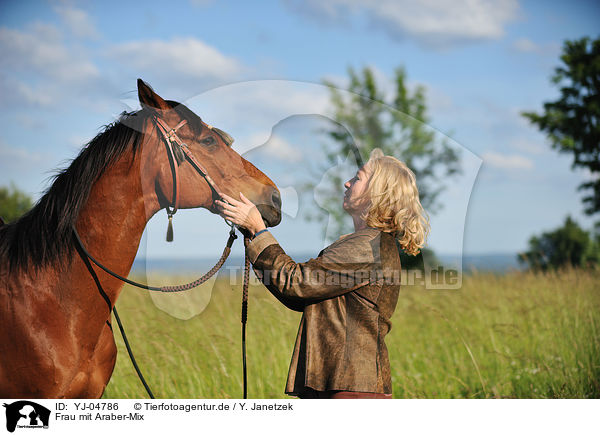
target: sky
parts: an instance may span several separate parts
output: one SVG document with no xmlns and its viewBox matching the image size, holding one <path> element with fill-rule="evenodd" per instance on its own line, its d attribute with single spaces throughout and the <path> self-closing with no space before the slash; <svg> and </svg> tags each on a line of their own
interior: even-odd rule
<svg viewBox="0 0 600 435">
<path fill-rule="evenodd" d="M 309 178 L 318 183 L 327 171 L 317 169 L 323 139 L 318 130 L 332 112 L 324 79 L 346 87 L 349 68 L 371 67 L 389 98 L 395 69 L 405 67 L 409 88 L 425 88 L 429 119 L 428 126 L 439 141 L 447 139 L 463 157 L 463 176 L 448 180 L 440 211 L 432 215 L 430 245 L 439 254 L 515 253 L 526 249 L 530 236 L 559 227 L 570 214 L 585 228 L 591 229 L 593 220 L 585 215 L 577 187 L 591 175 L 571 169 L 571 157 L 552 150 L 545 136 L 519 114 L 523 111 L 541 111 L 544 102 L 558 98 L 558 90 L 549 82 L 564 40 L 599 36 L 600 6 L 594 1 L 443 0 L 407 1 L 330 0 L 245 2 L 241 1 L 31 1 L 0 1 L 0 186 L 13 183 L 37 200 L 48 186 L 50 176 L 76 156 L 80 149 L 123 110 L 137 110 L 136 79 L 143 78 L 164 98 L 184 102 L 208 123 L 220 127 L 235 137 L 234 148 L 272 178 L 282 191 L 284 216 L 281 225 L 271 230 L 288 252 L 317 254 L 328 241 L 322 224 L 306 221 L 304 215 L 317 208 L 328 210 L 317 194 L 302 195 L 298 188 Z M 177 213 L 174 244 L 165 243 L 166 213 L 158 213 L 149 223 L 138 254 L 151 257 L 213 257 L 220 253 L 228 235 L 224 221 L 202 209 Z"/>
</svg>

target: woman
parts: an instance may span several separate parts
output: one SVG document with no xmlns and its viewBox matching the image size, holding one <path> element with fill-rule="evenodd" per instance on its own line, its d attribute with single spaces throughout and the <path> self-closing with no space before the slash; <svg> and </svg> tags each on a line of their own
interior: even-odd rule
<svg viewBox="0 0 600 435">
<path fill-rule="evenodd" d="M 257 275 L 274 296 L 291 309 L 303 312 L 289 371 L 286 393 L 304 398 L 392 398 L 392 390 L 389 360 L 384 338 L 391 328 L 390 319 L 396 306 L 400 284 L 400 260 L 397 242 L 406 253 L 416 255 L 423 246 L 429 229 L 427 217 L 420 203 L 414 175 L 406 165 L 393 157 L 386 156 L 378 149 L 372 152 L 369 160 L 345 186 L 343 208 L 353 219 L 355 232 L 342 237 L 321 252 L 317 258 L 304 263 L 295 263 L 283 250 L 265 227 L 260 213 L 252 203 L 240 193 L 241 201 L 225 196 L 229 204 L 218 200 L 221 215 L 245 229 L 253 236 L 248 245 L 248 254 Z"/>
</svg>

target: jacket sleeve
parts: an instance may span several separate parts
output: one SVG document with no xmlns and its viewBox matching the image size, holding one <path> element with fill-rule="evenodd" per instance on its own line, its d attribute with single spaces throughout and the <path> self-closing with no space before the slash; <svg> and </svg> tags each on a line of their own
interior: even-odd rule
<svg viewBox="0 0 600 435">
<path fill-rule="evenodd" d="M 374 273 L 375 263 L 371 245 L 365 237 L 348 237 L 335 243 L 321 252 L 319 256 L 304 263 L 296 263 L 289 257 L 269 232 L 261 234 L 248 245 L 248 255 L 258 277 L 274 296 L 291 309 L 302 311 L 305 305 L 321 300 L 335 297 L 355 290 L 368 284 Z"/>
</svg>

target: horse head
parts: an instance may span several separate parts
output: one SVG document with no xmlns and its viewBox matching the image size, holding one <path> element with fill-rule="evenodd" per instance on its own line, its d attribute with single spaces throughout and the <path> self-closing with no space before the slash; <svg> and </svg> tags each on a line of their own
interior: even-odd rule
<svg viewBox="0 0 600 435">
<path fill-rule="evenodd" d="M 279 191 L 273 182 L 252 164 L 240 156 L 231 146 L 233 139 L 225 132 L 209 125 L 184 105 L 173 101 L 164 100 L 143 81 L 138 78 L 138 95 L 142 110 L 147 116 L 143 126 L 144 142 L 142 153 L 143 183 L 145 192 L 152 192 L 161 209 L 166 208 L 170 215 L 178 208 L 191 208 L 202 207 L 214 213 L 218 213 L 214 201 L 220 198 L 220 192 L 238 199 L 240 191 L 257 206 L 267 226 L 275 226 L 281 221 L 281 200 Z"/>
</svg>

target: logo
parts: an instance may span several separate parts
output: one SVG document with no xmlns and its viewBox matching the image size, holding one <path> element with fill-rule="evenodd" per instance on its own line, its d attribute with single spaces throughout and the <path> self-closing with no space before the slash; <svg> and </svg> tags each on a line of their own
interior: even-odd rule
<svg viewBox="0 0 600 435">
<path fill-rule="evenodd" d="M 6 425 L 8 432 L 14 432 L 16 428 L 43 428 L 47 429 L 49 424 L 50 410 L 34 402 L 22 400 L 9 404 L 2 404 L 6 409 Z"/>
</svg>

